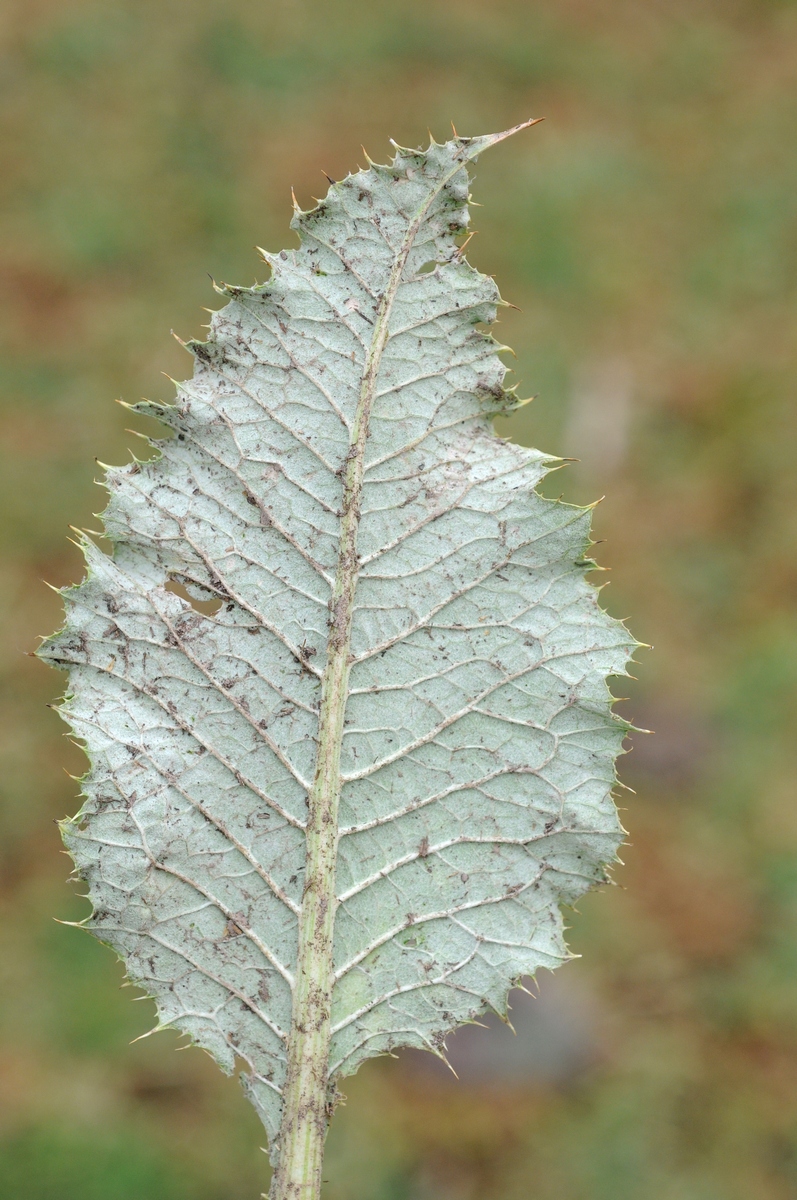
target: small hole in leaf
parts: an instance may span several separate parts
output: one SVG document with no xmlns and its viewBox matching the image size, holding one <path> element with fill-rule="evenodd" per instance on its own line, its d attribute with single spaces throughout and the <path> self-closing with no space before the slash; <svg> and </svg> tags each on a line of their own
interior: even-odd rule
<svg viewBox="0 0 797 1200">
<path fill-rule="evenodd" d="M 430 260 L 424 264 L 418 269 L 417 274 L 425 274 L 432 273 L 439 264 L 438 264 L 436 260 Z"/>
<path fill-rule="evenodd" d="M 214 616 L 221 609 L 223 601 L 219 598 L 210 596 L 206 599 L 196 599 L 183 584 L 171 578 L 165 585 L 166 590 L 186 600 L 196 612 L 208 616 Z"/>
</svg>

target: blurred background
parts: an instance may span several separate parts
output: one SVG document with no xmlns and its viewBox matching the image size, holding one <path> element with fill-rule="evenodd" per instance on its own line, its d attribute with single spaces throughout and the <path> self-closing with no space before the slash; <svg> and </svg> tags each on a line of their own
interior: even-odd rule
<svg viewBox="0 0 797 1200">
<path fill-rule="evenodd" d="M 28 652 L 59 623 L 60 601 L 41 581 L 60 586 L 82 574 L 66 525 L 91 526 L 103 502 L 94 461 L 127 461 L 130 418 L 113 399 L 172 398 L 162 372 L 184 378 L 191 362 L 168 333 L 197 334 L 216 298 L 207 276 L 247 285 L 264 272 L 252 247 L 292 245 L 290 185 L 303 205 L 369 154 L 384 161 L 390 136 L 408 146 L 448 134 L 493 132 L 534 114 L 547 121 L 494 150 L 478 166 L 471 258 L 520 310 L 503 309 L 497 336 L 515 347 L 520 394 L 539 398 L 499 432 L 578 461 L 548 478 L 547 493 L 582 502 L 607 496 L 594 515 L 607 604 L 647 644 L 619 710 L 647 729 L 621 764 L 627 845 L 614 887 L 587 897 L 569 919 L 576 960 L 514 1003 L 518 1033 L 470 1028 L 451 1041 L 459 1082 L 419 1054 L 373 1061 L 349 1082 L 327 1146 L 327 1200 L 793 1200 L 797 1195 L 797 414 L 797 4 L 779 0 L 152 0 L 9 0 L 0 9 L 0 340 L 2 710 L 0 956 L 0 1198 L 20 1200 L 254 1200 L 269 1181 L 261 1128 L 235 1082 L 169 1032 L 130 1044 L 153 1024 L 151 1001 L 134 1002 L 112 953 L 81 932 L 54 923 L 84 916 L 53 821 L 74 811 L 83 758 L 47 705 L 64 685 Z"/>
</svg>

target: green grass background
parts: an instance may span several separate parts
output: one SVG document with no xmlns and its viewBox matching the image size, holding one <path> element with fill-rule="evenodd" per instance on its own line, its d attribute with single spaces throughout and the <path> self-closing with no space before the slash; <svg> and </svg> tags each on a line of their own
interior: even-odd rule
<svg viewBox="0 0 797 1200">
<path fill-rule="evenodd" d="M 60 690 L 59 677 L 25 654 L 59 622 L 59 601 L 40 581 L 61 585 L 82 574 L 66 525 L 89 526 L 102 503 L 94 461 L 125 462 L 132 439 L 115 398 L 171 397 L 164 375 L 185 376 L 190 360 L 168 334 L 196 335 L 215 299 L 207 276 L 249 284 L 260 272 L 253 245 L 289 245 L 290 185 L 303 205 L 363 157 L 385 158 L 388 137 L 413 146 L 433 134 L 488 132 L 540 114 L 547 122 L 495 150 L 478 165 L 473 258 L 520 310 L 503 310 L 500 338 L 516 347 L 521 393 L 539 395 L 503 432 L 583 461 L 553 475 L 548 490 L 582 502 L 606 494 L 595 515 L 599 561 L 612 570 L 604 601 L 656 650 L 643 655 L 622 711 L 656 731 L 622 763 L 629 842 L 615 888 L 588 897 L 571 919 L 573 947 L 584 957 L 565 968 L 601 1013 L 595 1065 L 565 1083 L 498 1087 L 438 1084 L 401 1059 L 373 1061 L 351 1082 L 328 1143 L 328 1200 L 790 1200 L 797 1196 L 797 357 L 797 5 L 783 0 L 143 0 L 8 0 L 0 11 L 0 438 L 0 618 L 2 625 L 0 896 L 0 1194 L 3 1200 L 235 1200 L 257 1197 L 268 1181 L 260 1127 L 235 1083 L 169 1033 L 131 1044 L 153 1021 L 151 1002 L 134 1003 L 111 952 L 55 920 L 83 916 L 53 820 L 73 811 L 82 756 L 46 705 Z"/>
</svg>

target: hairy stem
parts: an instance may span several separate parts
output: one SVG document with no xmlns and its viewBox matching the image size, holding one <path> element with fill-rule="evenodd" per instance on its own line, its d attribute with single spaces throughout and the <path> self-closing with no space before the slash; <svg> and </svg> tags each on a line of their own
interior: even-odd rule
<svg viewBox="0 0 797 1200">
<path fill-rule="evenodd" d="M 308 800 L 309 806 L 304 890 L 299 927 L 299 942 L 277 1167 L 268 1200 L 319 1200 L 323 1151 L 332 1102 L 329 1086 L 334 921 L 336 908 L 335 875 L 338 841 L 338 811 L 341 787 L 340 760 L 351 657 L 351 631 L 358 571 L 357 539 L 365 456 L 373 400 L 383 351 L 387 341 L 389 317 L 413 243 L 437 195 L 472 155 L 463 147 L 462 160 L 431 192 L 410 222 L 379 303 L 342 476 L 343 488 L 339 555 L 331 602 L 326 664 L 323 676 L 315 775 Z"/>
<path fill-rule="evenodd" d="M 329 1117 L 328 1072 L 333 976 L 333 935 L 336 904 L 335 875 L 338 835 L 338 808 L 341 788 L 340 759 L 348 685 L 352 619 L 358 570 L 357 539 L 366 443 L 378 370 L 387 335 L 389 313 L 417 227 L 416 221 L 393 267 L 387 288 L 381 299 L 363 379 L 344 472 L 340 548 L 332 599 L 326 665 L 323 677 L 315 776 L 309 798 L 305 879 L 299 934 L 299 948 L 278 1163 L 270 1194 L 272 1200 L 316 1200 L 320 1193 L 323 1149 Z"/>
</svg>

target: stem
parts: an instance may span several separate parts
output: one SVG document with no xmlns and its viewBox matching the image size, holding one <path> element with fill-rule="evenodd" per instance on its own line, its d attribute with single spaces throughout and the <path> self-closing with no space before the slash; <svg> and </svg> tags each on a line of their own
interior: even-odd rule
<svg viewBox="0 0 797 1200">
<path fill-rule="evenodd" d="M 333 966 L 333 934 L 336 905 L 335 878 L 338 838 L 338 809 L 340 794 L 340 758 L 350 665 L 351 628 L 358 571 L 357 542 L 365 451 L 377 374 L 387 336 L 388 317 L 411 243 L 409 238 L 393 266 L 388 286 L 380 301 L 343 475 L 343 496 L 339 558 L 330 606 L 331 614 L 326 663 L 322 683 L 316 770 L 309 798 L 305 880 L 299 931 L 299 947 L 280 1138 L 279 1161 L 270 1192 L 271 1200 L 316 1200 L 320 1194 L 323 1147 L 329 1118 L 328 1073 Z"/>
<path fill-rule="evenodd" d="M 268 1200 L 319 1200 L 324 1143 L 330 1114 L 329 1067 L 333 973 L 333 936 L 336 907 L 335 874 L 339 834 L 338 811 L 341 787 L 340 760 L 348 686 L 352 621 L 359 566 L 357 543 L 366 446 L 376 382 L 387 337 L 389 317 L 411 247 L 435 197 L 475 152 L 464 151 L 459 162 L 430 192 L 409 225 L 378 306 L 371 344 L 367 355 L 349 449 L 344 464 L 340 548 L 330 608 L 330 627 L 322 685 L 315 777 L 309 794 L 305 880 L 299 928 L 299 942 L 277 1167 Z"/>
</svg>

